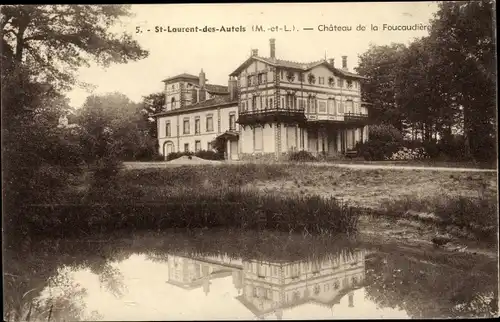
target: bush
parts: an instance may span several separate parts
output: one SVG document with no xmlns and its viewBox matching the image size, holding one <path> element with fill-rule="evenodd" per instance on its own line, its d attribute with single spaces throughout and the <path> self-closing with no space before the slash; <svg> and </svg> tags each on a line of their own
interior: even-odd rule
<svg viewBox="0 0 500 322">
<path fill-rule="evenodd" d="M 379 125 L 374 125 L 370 126 L 369 131 L 369 136 L 370 140 L 380 141 L 385 142 L 392 142 L 403 143 L 403 134 L 398 129 L 391 125 L 383 124 Z"/>
<path fill-rule="evenodd" d="M 196 151 L 195 156 L 207 160 L 223 160 L 224 158 L 224 154 L 219 152 L 214 151 L 202 150 L 197 152 Z"/>
<path fill-rule="evenodd" d="M 173 160 L 183 156 L 194 156 L 207 160 L 224 160 L 224 155 L 219 152 L 213 151 L 201 150 L 195 153 L 191 152 L 173 152 L 167 155 L 167 161 Z"/>
<path fill-rule="evenodd" d="M 300 162 L 304 162 L 317 161 L 317 158 L 313 156 L 310 152 L 304 151 L 299 151 L 297 152 L 291 152 L 289 155 L 289 161 Z"/>
<path fill-rule="evenodd" d="M 439 154 L 444 155 L 448 158 L 458 161 L 466 159 L 465 142 L 465 137 L 462 135 L 454 135 L 443 139 L 437 144 L 437 148 L 439 152 Z"/>
<path fill-rule="evenodd" d="M 359 155 L 363 156 L 365 160 L 370 161 L 380 161 L 385 160 L 391 156 L 398 151 L 400 147 L 400 143 L 394 142 L 386 142 L 379 140 L 372 140 L 371 137 L 368 141 L 361 143 L 361 142 L 356 145 L 356 149 Z"/>
<path fill-rule="evenodd" d="M 376 125 L 370 126 L 369 133 L 369 140 L 365 142 L 358 142 L 355 148 L 358 152 L 358 155 L 363 156 L 365 160 L 372 161 L 379 161 L 384 160 L 390 157 L 400 149 L 404 142 L 402 133 L 392 125 L 380 124 L 382 125 Z"/>
<path fill-rule="evenodd" d="M 172 152 L 167 155 L 167 161 L 173 160 L 179 158 L 183 156 L 191 156 L 195 154 L 191 152 Z"/>
<path fill-rule="evenodd" d="M 388 160 L 402 161 L 409 160 L 420 160 L 428 158 L 428 156 L 426 152 L 425 152 L 423 148 L 419 147 L 413 149 L 405 147 L 403 147 L 389 157 Z"/>
</svg>

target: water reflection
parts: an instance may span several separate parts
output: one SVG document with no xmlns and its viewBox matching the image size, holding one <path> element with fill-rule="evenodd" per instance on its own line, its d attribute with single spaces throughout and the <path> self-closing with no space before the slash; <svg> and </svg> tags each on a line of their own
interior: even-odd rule
<svg viewBox="0 0 500 322">
<path fill-rule="evenodd" d="M 57 269 L 49 272 L 45 288 L 29 301 L 20 301 L 30 296 L 19 296 L 14 300 L 15 294 L 24 294 L 29 287 L 29 283 L 16 292 L 19 283 L 12 283 L 6 294 L 12 313 L 6 320 L 36 320 L 53 321 L 88 320 L 170 320 L 229 319 L 325 319 L 348 318 L 395 318 L 485 316 L 495 313 L 498 294 L 493 286 L 496 278 L 476 272 L 466 272 L 417 260 L 401 254 L 390 254 L 359 248 L 344 248 L 317 256 L 303 253 L 302 259 L 296 254 L 289 260 L 282 254 L 259 256 L 240 254 L 195 253 L 171 246 L 174 241 L 167 241 L 171 249 L 165 250 L 145 241 L 140 248 L 131 243 L 129 250 L 111 243 L 97 247 L 88 245 L 68 246 L 66 250 L 53 255 L 52 261 L 41 262 L 37 265 L 56 263 Z M 26 272 L 18 275 L 30 281 L 31 276 Z M 77 253 L 83 258 L 75 259 Z"/>
</svg>

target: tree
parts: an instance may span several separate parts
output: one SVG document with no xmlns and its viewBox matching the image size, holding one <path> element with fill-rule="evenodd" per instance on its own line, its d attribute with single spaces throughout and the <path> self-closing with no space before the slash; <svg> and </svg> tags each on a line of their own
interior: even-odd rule
<svg viewBox="0 0 500 322">
<path fill-rule="evenodd" d="M 155 152 L 156 139 L 150 136 L 150 122 L 144 118 L 143 109 L 143 105 L 134 103 L 127 97 L 120 93 L 113 93 L 104 95 L 88 97 L 82 108 L 79 112 L 78 122 L 81 126 L 83 130 L 82 137 L 82 144 L 85 148 L 85 153 L 88 163 L 90 164 L 103 158 L 113 158 L 119 160 L 133 160 L 152 157 Z"/>
<path fill-rule="evenodd" d="M 372 120 L 376 123 L 388 123 L 394 126 L 400 130 L 403 130 L 402 113 L 396 101 L 397 82 L 399 73 L 399 65 L 403 52 L 406 47 L 402 44 L 392 44 L 389 46 L 376 46 L 372 44 L 368 51 L 359 56 L 359 64 L 355 71 L 368 78 L 363 83 L 362 99 L 373 104 L 371 115 Z"/>
<path fill-rule="evenodd" d="M 496 123 L 495 105 L 496 101 L 496 68 L 494 47 L 493 2 L 488 0 L 464 2 L 442 2 L 431 24 L 432 28 L 428 36 L 415 40 L 408 46 L 393 44 L 389 46 L 371 46 L 368 51 L 360 56 L 360 63 L 357 71 L 368 78 L 363 85 L 363 99 L 374 104 L 371 114 L 374 122 L 392 124 L 400 130 L 409 131 L 413 139 L 420 138 L 426 142 L 433 142 L 440 137 L 444 143 L 453 140 L 453 134 L 464 133 L 466 138 L 464 145 L 475 159 L 495 159 Z"/>
<path fill-rule="evenodd" d="M 21 230 L 25 212 L 19 211 L 23 205 L 35 202 L 51 202 L 58 199 L 68 181 L 68 177 L 78 171 L 80 164 L 79 153 L 74 148 L 79 146 L 61 129 L 57 127 L 57 119 L 68 107 L 61 92 L 76 83 L 75 72 L 78 67 L 87 65 L 93 60 L 105 66 L 113 62 L 124 63 L 146 57 L 148 53 L 126 34 L 117 35 L 109 32 L 109 28 L 120 19 L 129 15 L 129 6 L 78 5 L 4 5 L 0 9 L 1 15 L 0 20 L 2 40 L 1 56 L 2 116 L 2 144 L 3 196 L 5 212 L 10 214 L 5 222 L 10 232 Z"/>
<path fill-rule="evenodd" d="M 456 99 L 456 104 L 463 108 L 463 124 L 467 150 L 475 157 L 482 158 L 486 152 L 494 150 L 493 143 L 496 137 L 495 131 L 496 123 L 495 117 L 496 91 L 496 71 L 494 29 L 493 23 L 494 17 L 493 1 L 487 0 L 480 1 L 460 2 L 445 2 L 441 3 L 432 24 L 432 28 L 429 36 L 433 44 L 432 56 L 441 60 L 444 72 L 448 80 L 449 90 Z"/>
<path fill-rule="evenodd" d="M 142 112 L 146 123 L 149 130 L 149 133 L 152 138 L 157 138 L 157 125 L 155 120 L 154 115 L 163 111 L 165 104 L 165 95 L 161 91 L 157 93 L 153 93 L 143 97 L 142 104 Z"/>
<path fill-rule="evenodd" d="M 124 17 L 130 16 L 130 6 L 120 5 L 4 5 L 1 9 L 2 16 L 1 21 L 2 45 L 3 51 L 8 52 L 14 62 L 28 66 L 36 75 L 38 80 L 42 80 L 52 83 L 59 88 L 74 84 L 76 80 L 74 72 L 81 66 L 88 66 L 91 59 L 105 66 L 111 63 L 126 63 L 131 60 L 138 60 L 146 57 L 149 53 L 144 50 L 127 33 L 117 34 L 110 33 L 109 28 Z"/>
</svg>

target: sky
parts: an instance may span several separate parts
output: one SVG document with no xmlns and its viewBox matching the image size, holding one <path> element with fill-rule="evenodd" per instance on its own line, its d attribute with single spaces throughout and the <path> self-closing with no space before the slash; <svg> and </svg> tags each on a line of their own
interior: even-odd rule
<svg viewBox="0 0 500 322">
<path fill-rule="evenodd" d="M 121 21 L 111 32 L 129 32 L 150 55 L 145 59 L 125 64 L 116 64 L 106 68 L 94 65 L 79 70 L 79 80 L 94 85 L 91 90 L 76 87 L 68 94 L 71 106 L 80 108 L 88 95 L 120 92 L 137 102 L 146 95 L 163 90 L 163 79 L 182 73 L 198 74 L 203 69 L 210 84 L 227 85 L 228 75 L 249 57 L 252 49 L 258 49 L 260 56 L 269 57 L 269 38 L 276 39 L 276 58 L 301 62 L 311 62 L 326 58 L 334 58 L 336 65 L 340 67 L 342 56 L 347 56 L 349 71 L 358 64 L 358 56 L 367 50 L 370 44 L 379 45 L 388 45 L 392 43 L 410 43 L 413 39 L 427 35 L 427 30 L 397 31 L 383 30 L 383 25 L 428 25 L 437 9 L 436 2 L 361 3 L 346 3 L 214 4 L 167 4 L 133 5 L 131 10 L 134 16 Z M 155 32 L 156 27 L 171 28 L 196 27 L 202 28 L 206 26 L 218 28 L 222 26 L 244 28 L 245 32 Z M 321 26 L 350 26 L 352 31 L 320 31 Z M 262 25 L 266 32 L 252 32 L 252 25 Z M 364 26 L 365 30 L 356 31 L 358 25 Z M 372 30 L 372 25 L 380 27 L 378 31 Z M 282 30 L 271 31 L 276 26 Z M 137 33 L 137 26 L 142 32 Z"/>
</svg>

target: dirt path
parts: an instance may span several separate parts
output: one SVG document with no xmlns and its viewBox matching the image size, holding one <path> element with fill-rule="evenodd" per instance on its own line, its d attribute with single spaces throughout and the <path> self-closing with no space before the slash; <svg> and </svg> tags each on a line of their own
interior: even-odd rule
<svg viewBox="0 0 500 322">
<path fill-rule="evenodd" d="M 424 165 L 420 166 L 389 165 L 371 164 L 348 164 L 340 163 L 318 162 L 309 162 L 307 163 L 303 163 L 304 166 L 317 167 L 334 167 L 355 169 L 362 170 L 388 170 L 392 169 L 401 170 L 418 170 L 435 171 L 458 172 L 480 172 L 493 173 L 497 172 L 497 169 L 464 168 L 454 167 L 436 167 Z M 241 164 L 250 163 L 252 162 L 234 161 L 208 161 L 203 163 L 199 162 L 194 162 L 186 158 L 184 162 L 180 160 L 173 162 L 123 162 L 125 168 L 130 169 L 162 168 L 189 165 L 196 165 L 205 164 L 216 165 Z"/>
<path fill-rule="evenodd" d="M 497 169 L 490 169 L 468 168 L 444 167 L 417 166 L 411 166 L 389 165 L 380 165 L 358 164 L 343 164 L 315 163 L 311 163 L 311 165 L 320 166 L 332 166 L 344 168 L 357 169 L 363 170 L 364 169 L 376 169 L 385 170 L 389 169 L 406 170 L 417 170 L 438 171 L 461 172 L 497 172 Z"/>
</svg>

